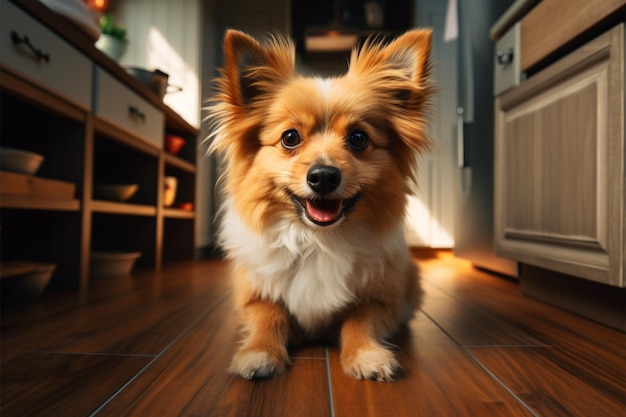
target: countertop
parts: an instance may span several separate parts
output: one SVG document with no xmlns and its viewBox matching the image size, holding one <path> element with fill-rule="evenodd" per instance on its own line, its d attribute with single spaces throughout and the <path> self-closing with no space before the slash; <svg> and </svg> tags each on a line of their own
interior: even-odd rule
<svg viewBox="0 0 626 417">
<path fill-rule="evenodd" d="M 541 0 L 516 0 L 496 22 L 490 29 L 490 37 L 494 40 L 498 40 L 503 35 L 518 21 Z"/>
</svg>

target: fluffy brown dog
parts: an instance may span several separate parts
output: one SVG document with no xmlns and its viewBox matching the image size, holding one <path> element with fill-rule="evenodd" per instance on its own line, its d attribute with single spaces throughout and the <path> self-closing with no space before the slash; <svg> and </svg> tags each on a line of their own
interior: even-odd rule
<svg viewBox="0 0 626 417">
<path fill-rule="evenodd" d="M 210 150 L 224 155 L 226 166 L 220 240 L 233 264 L 236 301 L 243 314 L 246 336 L 229 369 L 244 378 L 268 377 L 283 371 L 289 363 L 288 343 L 339 334 L 341 345 L 341 364 L 347 374 L 360 379 L 391 380 L 399 365 L 384 341 L 412 317 L 420 299 L 418 275 L 402 234 L 406 200 L 414 180 L 418 154 L 428 147 L 430 141 L 425 131 L 425 116 L 431 88 L 428 80 L 431 31 L 414 29 L 388 44 L 370 40 L 352 54 L 348 72 L 337 78 L 305 78 L 295 73 L 295 48 L 289 39 L 273 38 L 262 44 L 242 32 L 229 30 L 224 38 L 225 66 L 218 81 L 218 91 L 209 109 L 214 128 Z"/>
</svg>

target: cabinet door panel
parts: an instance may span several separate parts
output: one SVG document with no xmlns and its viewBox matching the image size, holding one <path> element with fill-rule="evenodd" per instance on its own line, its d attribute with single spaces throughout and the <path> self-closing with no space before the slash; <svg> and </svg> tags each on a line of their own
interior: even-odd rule
<svg viewBox="0 0 626 417">
<path fill-rule="evenodd" d="M 526 83 L 502 96 L 496 103 L 496 235 L 497 253 L 531 264 L 614 285 L 623 285 L 624 259 L 624 124 L 623 24 L 622 24 L 529 79 Z"/>
</svg>

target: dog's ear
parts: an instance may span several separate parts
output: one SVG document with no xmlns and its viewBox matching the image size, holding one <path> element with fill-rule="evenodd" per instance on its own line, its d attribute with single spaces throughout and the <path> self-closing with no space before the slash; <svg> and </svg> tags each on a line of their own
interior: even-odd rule
<svg viewBox="0 0 626 417">
<path fill-rule="evenodd" d="M 224 74 L 226 82 L 225 88 L 229 101 L 235 106 L 247 105 L 262 94 L 269 92 L 289 76 L 293 75 L 295 64 L 295 49 L 292 43 L 287 38 L 271 37 L 266 44 L 261 44 L 245 33 L 235 30 L 227 30 L 224 40 L 225 65 Z"/>
<path fill-rule="evenodd" d="M 375 39 L 367 40 L 362 47 L 353 51 L 350 62 L 349 73 L 359 76 L 371 77 L 367 82 L 374 87 L 378 85 L 388 91 L 395 89 L 395 95 L 402 103 L 413 97 L 427 94 L 429 91 L 430 60 L 432 33 L 431 29 L 415 29 L 400 36 L 386 45 Z"/>
<path fill-rule="evenodd" d="M 406 33 L 395 40 L 383 49 L 384 59 L 395 68 L 405 73 L 406 76 L 419 86 L 427 85 L 430 72 L 430 59 L 432 39 L 432 31 L 429 29 L 418 29 Z"/>
</svg>

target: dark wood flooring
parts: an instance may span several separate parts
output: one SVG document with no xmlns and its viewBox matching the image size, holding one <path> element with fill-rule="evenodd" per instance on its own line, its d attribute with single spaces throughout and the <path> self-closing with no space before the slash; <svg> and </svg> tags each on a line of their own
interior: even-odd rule
<svg viewBox="0 0 626 417">
<path fill-rule="evenodd" d="M 231 304 L 227 265 L 220 261 L 202 261 L 168 266 L 160 275 L 138 272 L 132 277 L 97 281 L 87 292 L 54 292 L 28 304 L 3 309 L 1 326 L 0 416 L 19 416 L 385 416 L 553 416 L 622 417 L 626 415 L 626 335 L 520 295 L 517 284 L 476 269 L 444 251 L 419 256 L 426 295 L 424 305 L 408 329 L 394 339 L 404 371 L 395 383 L 351 380 L 341 372 L 337 346 L 306 346 L 293 351 L 293 365 L 285 374 L 271 380 L 243 381 L 224 372 L 236 345 L 236 323 Z"/>
</svg>

